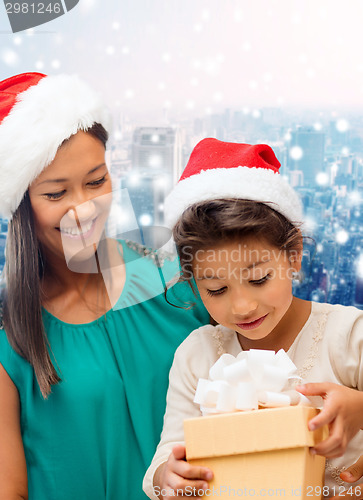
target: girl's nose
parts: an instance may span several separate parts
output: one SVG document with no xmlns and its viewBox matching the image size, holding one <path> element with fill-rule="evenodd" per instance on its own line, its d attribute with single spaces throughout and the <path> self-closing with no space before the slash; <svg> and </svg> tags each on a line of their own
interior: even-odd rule
<svg viewBox="0 0 363 500">
<path fill-rule="evenodd" d="M 252 313 L 257 309 L 258 305 L 258 301 L 252 296 L 244 292 L 240 292 L 234 296 L 231 300 L 231 311 L 234 315 L 239 316 L 247 316 Z"/>
</svg>

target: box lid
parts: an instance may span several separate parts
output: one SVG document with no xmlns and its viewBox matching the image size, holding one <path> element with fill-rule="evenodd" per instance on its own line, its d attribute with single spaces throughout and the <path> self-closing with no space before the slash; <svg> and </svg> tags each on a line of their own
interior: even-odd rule
<svg viewBox="0 0 363 500">
<path fill-rule="evenodd" d="M 321 411 L 313 407 L 297 406 L 289 406 L 281 408 L 264 409 L 245 412 L 238 412 L 188 419 L 184 421 L 184 428 L 187 459 L 258 452 L 277 449 L 313 446 L 319 442 L 327 436 L 327 428 L 319 429 L 313 432 L 308 430 L 307 422 Z"/>
</svg>

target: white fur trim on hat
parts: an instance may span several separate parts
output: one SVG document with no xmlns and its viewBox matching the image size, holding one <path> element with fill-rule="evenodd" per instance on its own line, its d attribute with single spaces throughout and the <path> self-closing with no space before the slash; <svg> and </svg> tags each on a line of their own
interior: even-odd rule
<svg viewBox="0 0 363 500">
<path fill-rule="evenodd" d="M 26 191 L 31 183 L 54 158 L 59 147 L 63 141 L 79 131 L 88 129 L 96 122 L 102 124 L 106 130 L 110 130 L 111 119 L 108 111 L 97 94 L 76 76 L 65 75 L 45 76 L 38 83 L 19 94 L 16 103 L 0 125 L 0 216 L 10 218 L 19 205 Z"/>
<path fill-rule="evenodd" d="M 269 169 L 239 166 L 235 168 L 219 168 L 203 171 L 179 182 L 165 200 L 165 218 L 167 226 L 172 228 L 185 210 L 190 206 L 198 202 L 216 199 L 234 198 L 258 201 L 266 204 L 282 214 L 293 223 L 297 224 L 302 222 L 302 205 L 299 197 L 281 175 Z"/>
</svg>

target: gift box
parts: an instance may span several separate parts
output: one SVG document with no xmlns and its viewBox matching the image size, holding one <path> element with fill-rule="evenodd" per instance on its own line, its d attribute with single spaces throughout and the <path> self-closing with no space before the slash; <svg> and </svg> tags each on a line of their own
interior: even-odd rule
<svg viewBox="0 0 363 500">
<path fill-rule="evenodd" d="M 187 461 L 192 464 L 210 467 L 214 473 L 214 479 L 210 481 L 206 496 L 222 498 L 256 497 L 311 498 L 319 498 L 322 491 L 325 463 L 325 457 L 310 454 L 309 448 L 326 438 L 328 433 L 327 428 L 319 429 L 313 432 L 308 430 L 308 422 L 321 410 L 306 406 L 288 406 L 284 407 L 219 414 L 184 420 L 184 426 Z"/>
</svg>

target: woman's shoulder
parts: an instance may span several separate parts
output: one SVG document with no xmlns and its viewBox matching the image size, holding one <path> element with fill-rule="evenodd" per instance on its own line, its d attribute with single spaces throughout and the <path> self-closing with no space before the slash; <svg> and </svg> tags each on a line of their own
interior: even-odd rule
<svg viewBox="0 0 363 500">
<path fill-rule="evenodd" d="M 3 323 L 4 303 L 3 294 L 0 294 L 0 363 L 18 388 L 23 384 L 25 374 L 32 371 L 30 364 L 17 352 L 15 350 L 10 343 Z"/>
<path fill-rule="evenodd" d="M 155 249 L 129 240 L 119 241 L 122 246 L 124 261 L 130 272 L 142 277 L 145 285 L 148 283 L 153 287 L 155 283 L 155 279 L 161 278 L 164 285 L 172 286 L 177 280 L 180 271 L 179 260 L 176 253 L 169 252 L 162 249 Z"/>
<path fill-rule="evenodd" d="M 117 304 L 123 307 L 131 302 L 136 298 L 140 302 L 146 302 L 147 300 L 162 296 L 162 301 L 169 310 L 171 304 L 178 307 L 191 309 L 193 315 L 198 309 L 201 322 L 208 322 L 209 316 L 201 302 L 198 292 L 190 287 L 188 282 L 180 279 L 180 266 L 177 254 L 163 249 L 152 249 L 140 244 L 127 240 L 120 240 L 119 243 L 121 245 L 126 266 L 126 283 L 121 298 Z M 164 295 L 167 290 L 167 296 Z"/>
<path fill-rule="evenodd" d="M 3 326 L 0 330 L 0 363 L 5 370 L 12 381 L 21 393 L 26 388 L 26 381 L 29 377 L 33 378 L 33 371 L 31 365 L 13 349 L 9 341 Z"/>
<path fill-rule="evenodd" d="M 3 320 L 3 313 L 4 309 L 3 300 L 2 296 L 0 294 L 0 330 L 2 330 L 4 329 Z"/>
<path fill-rule="evenodd" d="M 151 263 L 152 263 L 158 267 L 162 267 L 168 262 L 174 262 L 176 259 L 176 254 L 170 252 L 163 249 L 154 249 L 133 241 L 129 240 L 124 240 L 126 247 L 137 255 L 145 258 Z"/>
</svg>

